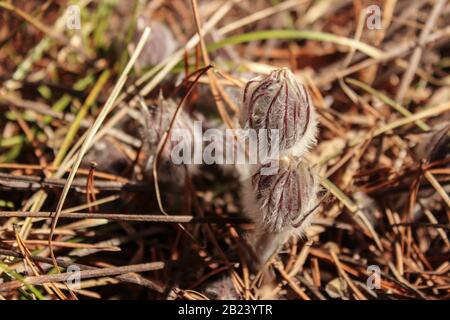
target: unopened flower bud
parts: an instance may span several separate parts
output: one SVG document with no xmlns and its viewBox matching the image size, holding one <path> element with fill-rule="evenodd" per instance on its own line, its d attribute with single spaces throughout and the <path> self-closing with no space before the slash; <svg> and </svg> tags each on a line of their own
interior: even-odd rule
<svg viewBox="0 0 450 320">
<path fill-rule="evenodd" d="M 268 76 L 261 76 L 249 81 L 246 86 L 244 92 L 240 121 L 242 127 L 256 129 L 277 129 L 279 133 L 279 149 L 281 153 L 288 154 L 299 157 L 303 156 L 307 149 L 315 144 L 317 127 L 315 110 L 310 96 L 306 88 L 295 76 L 290 70 L 283 68 L 271 72 Z"/>
<path fill-rule="evenodd" d="M 286 243 L 292 235 L 303 236 L 306 229 L 309 225 L 318 204 L 317 195 L 319 188 L 319 177 L 305 162 L 295 163 L 291 161 L 280 161 L 280 167 L 277 174 L 267 175 L 262 174 L 262 165 L 250 178 L 244 182 L 244 208 L 248 215 L 255 223 L 255 231 L 249 239 L 257 258 L 251 265 L 257 269 L 264 265 L 266 261 Z"/>
<path fill-rule="evenodd" d="M 158 164 L 161 174 L 158 179 L 162 182 L 170 182 L 179 185 L 184 185 L 185 167 L 192 174 L 197 173 L 197 165 L 188 163 L 185 166 L 175 162 L 172 157 L 172 152 L 177 144 L 182 145 L 185 143 L 184 147 L 186 150 L 190 149 L 189 155 L 193 152 L 194 146 L 194 119 L 187 113 L 182 111 L 178 116 L 171 129 L 170 136 L 161 152 L 161 157 Z M 145 126 L 144 136 L 144 147 L 142 153 L 147 157 L 144 169 L 146 173 L 152 175 L 152 167 L 157 155 L 159 144 L 164 137 L 164 135 L 168 129 L 177 107 L 176 102 L 171 99 L 164 98 L 161 92 L 155 105 L 146 106 L 142 102 L 142 113 Z M 179 133 L 183 133 L 183 140 L 179 143 Z"/>
<path fill-rule="evenodd" d="M 230 276 L 226 276 L 212 282 L 208 283 L 204 290 L 208 297 L 215 300 L 237 300 L 241 298 L 239 293 L 235 289 L 232 281 Z"/>
<path fill-rule="evenodd" d="M 137 20 L 136 31 L 136 40 L 140 38 L 145 28 L 150 26 L 151 30 L 151 33 L 148 40 L 145 45 L 142 53 L 137 60 L 136 64 L 139 68 L 143 68 L 157 65 L 163 61 L 174 52 L 179 45 L 177 41 L 174 37 L 169 27 L 162 23 L 157 21 L 153 21 L 148 17 L 144 15 L 140 15 Z"/>
<path fill-rule="evenodd" d="M 303 233 L 305 229 L 308 225 L 313 212 L 317 204 L 317 193 L 319 189 L 319 180 L 317 175 L 305 162 L 295 163 L 289 163 L 281 161 L 277 174 L 271 175 L 267 175 L 261 174 L 262 167 L 254 173 L 247 183 L 245 192 L 248 198 L 246 202 L 247 210 L 250 214 L 251 218 L 258 224 L 258 228 L 265 232 L 284 232 L 297 231 L 299 235 Z"/>
</svg>

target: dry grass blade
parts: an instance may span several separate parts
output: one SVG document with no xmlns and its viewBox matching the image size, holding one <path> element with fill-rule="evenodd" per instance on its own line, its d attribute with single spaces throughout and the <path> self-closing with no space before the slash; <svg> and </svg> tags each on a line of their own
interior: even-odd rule
<svg viewBox="0 0 450 320">
<path fill-rule="evenodd" d="M 53 232 L 56 227 L 59 216 L 63 208 L 64 203 L 69 191 L 70 186 L 74 179 L 78 168 L 88 148 L 91 141 L 101 126 L 113 105 L 119 94 L 125 84 L 127 77 L 143 48 L 150 34 L 150 30 L 148 27 L 144 32 L 133 55 L 121 75 L 105 105 L 93 125 L 90 129 L 77 156 L 76 161 L 73 166 L 59 200 L 53 217 L 52 226 L 52 231 L 49 237 L 49 245 L 51 254 L 55 267 L 59 270 L 52 247 Z"/>
<path fill-rule="evenodd" d="M 434 26 L 438 17 L 442 12 L 447 0 L 437 0 L 435 3 L 431 13 L 419 37 L 418 46 L 414 51 L 412 55 L 409 63 L 408 68 L 403 77 L 398 91 L 396 97 L 397 103 L 402 101 L 410 84 L 413 79 L 415 73 L 420 61 L 422 55 L 424 42 L 428 38 L 430 33 Z"/>
<path fill-rule="evenodd" d="M 331 256 L 340 274 L 345 280 L 352 289 L 359 300 L 367 300 L 366 298 L 356 286 L 342 267 L 336 254 L 334 251 L 330 251 Z"/>
<path fill-rule="evenodd" d="M 80 279 L 86 279 L 98 277 L 110 276 L 123 274 L 153 271 L 163 269 L 165 265 L 163 262 L 151 262 L 153 263 L 148 263 L 118 267 L 114 267 L 91 270 L 83 270 L 79 272 Z M 12 281 L 4 284 L 0 284 L 0 292 L 15 290 L 26 284 L 31 285 L 37 285 L 54 282 L 66 282 L 73 277 L 72 271 L 67 273 L 62 273 L 51 275 L 44 275 L 24 278 L 24 282 L 16 281 Z"/>
<path fill-rule="evenodd" d="M 156 150 L 156 157 L 152 169 L 154 181 L 155 191 L 159 208 L 163 214 L 168 215 L 164 208 L 162 201 L 159 187 L 158 168 L 158 164 L 165 146 L 170 136 L 171 129 L 173 128 L 175 122 L 183 107 L 186 100 L 189 96 L 194 88 L 199 78 L 206 72 L 211 68 L 208 66 L 196 72 L 196 77 L 193 82 L 189 86 L 189 88 L 186 94 L 180 102 L 177 107 L 174 113 L 167 129 L 161 138 Z M 179 227 L 188 234 L 191 238 L 195 240 L 195 239 L 180 223 Z"/>
<path fill-rule="evenodd" d="M 223 217 L 219 218 L 215 217 L 196 217 L 189 215 L 167 215 L 143 213 L 144 214 L 125 214 L 103 213 L 94 213 L 74 212 L 71 210 L 65 210 L 60 213 L 60 218 L 79 219 L 103 219 L 119 221 L 134 221 L 147 222 L 170 223 L 218 223 L 222 224 L 231 223 L 248 223 L 249 221 L 243 218 L 227 218 Z M 17 211 L 0 211 L 0 217 L 23 217 L 52 218 L 52 212 L 37 212 L 29 211 L 31 212 Z"/>
<path fill-rule="evenodd" d="M 346 206 L 350 212 L 354 214 L 359 218 L 360 218 L 364 225 L 369 231 L 373 237 L 373 239 L 377 245 L 380 250 L 383 251 L 383 247 L 380 239 L 378 235 L 370 222 L 365 215 L 357 206 L 351 199 L 347 196 L 335 185 L 329 180 L 323 177 L 322 181 L 322 185 L 344 204 L 345 208 Z"/>
</svg>

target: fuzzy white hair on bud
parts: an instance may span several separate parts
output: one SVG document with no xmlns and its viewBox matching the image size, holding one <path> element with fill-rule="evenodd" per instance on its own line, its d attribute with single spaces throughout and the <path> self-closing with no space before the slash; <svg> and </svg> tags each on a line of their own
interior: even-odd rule
<svg viewBox="0 0 450 320">
<path fill-rule="evenodd" d="M 313 168 L 309 167 L 306 162 L 280 161 L 280 167 L 277 174 L 271 175 L 261 175 L 262 166 L 254 172 L 252 176 L 243 183 L 243 205 L 248 217 L 256 223 L 255 233 L 251 241 L 256 254 L 263 263 L 283 244 L 292 236 L 303 236 L 313 217 L 318 205 L 317 195 L 320 188 L 319 177 Z"/>
<path fill-rule="evenodd" d="M 244 183 L 244 206 L 250 218 L 258 224 L 258 228 L 263 231 L 272 232 L 294 231 L 299 235 L 303 234 L 313 215 L 314 209 L 318 204 L 317 195 L 319 188 L 319 178 L 314 169 L 309 167 L 305 162 L 300 162 L 296 164 L 288 163 L 281 161 L 278 173 L 273 175 L 261 175 L 261 167 L 248 179 Z"/>
<path fill-rule="evenodd" d="M 267 76 L 260 76 L 249 81 L 244 90 L 243 99 L 243 103 L 240 115 L 240 125 L 245 128 L 258 129 L 275 129 L 279 130 L 279 146 L 280 154 L 301 157 L 312 147 L 316 144 L 317 127 L 316 112 L 309 93 L 305 87 L 289 69 L 285 68 L 281 68 L 273 71 Z"/>
<path fill-rule="evenodd" d="M 258 144 L 267 143 L 267 148 L 277 147 L 279 151 L 278 156 L 279 168 L 273 174 L 265 174 L 265 168 L 266 164 L 262 163 L 248 168 L 250 175 L 243 179 L 243 206 L 247 216 L 255 222 L 255 230 L 249 237 L 258 261 L 254 261 L 254 267 L 260 268 L 291 236 L 303 236 L 313 217 L 318 205 L 318 200 L 317 196 L 320 186 L 318 174 L 309 165 L 305 156 L 309 150 L 316 144 L 317 126 L 316 113 L 311 97 L 306 88 L 288 68 L 282 68 L 272 71 L 269 75 L 256 77 L 248 82 L 244 90 L 242 107 L 240 113 L 240 125 L 246 129 L 267 130 L 278 130 L 278 141 L 258 142 Z"/>
</svg>

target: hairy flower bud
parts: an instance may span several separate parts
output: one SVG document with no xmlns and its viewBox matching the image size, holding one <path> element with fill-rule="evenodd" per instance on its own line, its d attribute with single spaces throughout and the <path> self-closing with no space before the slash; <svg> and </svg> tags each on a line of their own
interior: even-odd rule
<svg viewBox="0 0 450 320">
<path fill-rule="evenodd" d="M 137 60 L 136 64 L 139 68 L 143 68 L 156 65 L 163 61 L 175 51 L 179 45 L 177 41 L 174 37 L 169 27 L 162 23 L 157 21 L 154 21 L 146 15 L 140 15 L 137 20 L 136 31 L 136 44 L 146 27 L 151 27 L 151 33 L 148 40 L 145 45 L 142 53 Z"/>
<path fill-rule="evenodd" d="M 271 72 L 268 76 L 261 76 L 249 81 L 246 86 L 244 92 L 240 121 L 242 127 L 256 129 L 279 129 L 279 149 L 282 154 L 288 154 L 299 157 L 303 156 L 305 152 L 310 147 L 315 144 L 317 127 L 315 110 L 310 96 L 306 88 L 299 81 L 291 71 L 285 68 L 282 68 Z"/>
<path fill-rule="evenodd" d="M 319 187 L 319 179 L 315 172 L 304 162 L 296 163 L 283 161 L 280 161 L 280 167 L 277 174 L 271 175 L 267 175 L 261 174 L 262 167 L 253 174 L 251 178 L 247 180 L 247 185 L 245 191 L 249 201 L 246 201 L 247 209 L 251 217 L 258 225 L 261 230 L 268 232 L 282 232 L 297 231 L 299 235 L 303 233 L 305 229 L 308 225 L 313 212 L 317 204 L 317 194 Z"/>
<path fill-rule="evenodd" d="M 160 93 L 156 105 L 142 106 L 142 112 L 145 128 L 144 135 L 144 147 L 142 153 L 147 156 L 144 171 L 152 176 L 152 167 L 157 155 L 158 146 L 169 126 L 177 107 L 176 102 L 171 99 L 166 99 Z M 185 166 L 175 163 L 171 157 L 171 153 L 175 145 L 174 130 L 181 130 L 185 135 L 186 149 L 194 149 L 194 128 L 193 123 L 194 119 L 187 112 L 181 111 L 173 125 L 169 138 L 161 152 L 161 157 L 158 164 L 161 174 L 158 179 L 162 182 L 170 182 L 179 185 L 184 185 Z M 193 164 L 187 164 L 186 167 L 191 174 L 197 173 L 197 166 Z"/>
<path fill-rule="evenodd" d="M 233 283 L 230 276 L 226 276 L 214 281 L 207 284 L 204 290 L 208 297 L 215 300 L 238 300 L 241 298 L 239 294 L 234 287 Z"/>
<path fill-rule="evenodd" d="M 309 225 L 318 204 L 317 195 L 319 188 L 319 179 L 317 174 L 304 162 L 295 163 L 291 160 L 283 159 L 280 163 L 280 167 L 277 174 L 271 175 L 262 174 L 263 165 L 248 179 L 244 183 L 244 208 L 248 215 L 256 224 L 255 232 L 250 237 L 250 242 L 258 259 L 252 261 L 252 266 L 257 269 L 264 265 L 267 260 L 293 235 L 302 236 Z"/>
</svg>

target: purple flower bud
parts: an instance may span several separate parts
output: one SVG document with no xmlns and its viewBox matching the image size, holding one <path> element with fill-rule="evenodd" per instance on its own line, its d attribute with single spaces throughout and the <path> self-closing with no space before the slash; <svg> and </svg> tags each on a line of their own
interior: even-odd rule
<svg viewBox="0 0 450 320">
<path fill-rule="evenodd" d="M 265 175 L 261 174 L 261 166 L 252 176 L 247 182 L 245 190 L 246 196 L 251 198 L 244 203 L 247 207 L 247 211 L 252 219 L 257 223 L 261 232 L 266 232 L 277 233 L 286 232 L 290 234 L 296 231 L 299 235 L 303 233 L 305 229 L 308 225 L 317 204 L 317 193 L 319 189 L 319 179 L 315 172 L 304 162 L 297 163 L 280 161 L 280 167 L 277 174 L 273 175 Z"/>
<path fill-rule="evenodd" d="M 151 28 L 151 33 L 149 38 L 145 45 L 142 53 L 137 60 L 137 65 L 141 68 L 157 65 L 173 53 L 179 45 L 177 41 L 174 37 L 171 30 L 164 24 L 160 22 L 153 21 L 148 17 L 144 15 L 140 15 L 137 20 L 136 33 L 136 39 L 139 39 L 147 25 Z"/>
<path fill-rule="evenodd" d="M 147 158 L 144 170 L 147 174 L 152 175 L 152 171 L 153 163 L 156 159 L 158 146 L 168 128 L 176 110 L 177 106 L 176 102 L 171 99 L 163 97 L 161 92 L 155 105 L 146 106 L 142 104 L 142 112 L 145 128 L 143 133 L 144 143 L 143 153 Z M 164 182 L 169 182 L 178 185 L 184 185 L 185 166 L 175 163 L 171 157 L 171 153 L 173 149 L 178 143 L 174 136 L 174 131 L 181 130 L 185 134 L 184 139 L 186 143 L 186 149 L 191 149 L 189 153 L 193 153 L 194 145 L 194 119 L 183 110 L 178 116 L 171 130 L 171 134 L 164 147 L 158 164 L 160 171 L 159 181 Z M 186 167 L 191 174 L 197 173 L 197 165 L 193 164 L 187 164 Z"/>
<path fill-rule="evenodd" d="M 300 157 L 304 155 L 308 148 L 315 144 L 317 127 L 315 109 L 308 91 L 289 69 L 283 68 L 271 72 L 268 76 L 261 76 L 249 81 L 246 86 L 244 92 L 240 121 L 242 127 L 256 129 L 279 129 L 279 149 L 282 153 Z"/>
<path fill-rule="evenodd" d="M 205 292 L 211 299 L 218 300 L 238 300 L 241 298 L 239 294 L 234 287 L 232 280 L 230 276 L 225 277 L 221 278 L 210 283 L 205 287 Z"/>
</svg>

